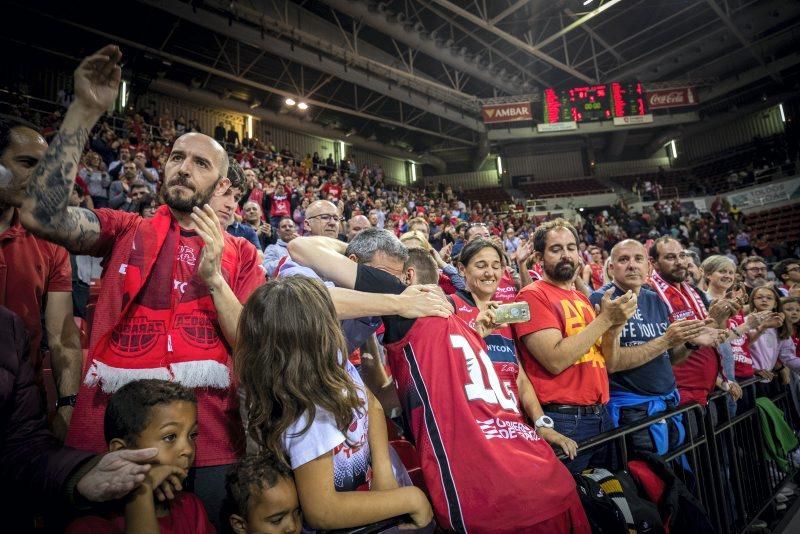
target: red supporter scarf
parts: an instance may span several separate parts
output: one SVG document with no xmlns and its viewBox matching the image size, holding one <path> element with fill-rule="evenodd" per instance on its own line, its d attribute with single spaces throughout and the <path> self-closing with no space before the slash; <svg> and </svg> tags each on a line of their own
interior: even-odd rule
<svg viewBox="0 0 800 534">
<path fill-rule="evenodd" d="M 670 323 L 680 319 L 704 319 L 708 316 L 705 307 L 697 292 L 688 283 L 684 282 L 677 285 L 671 284 L 665 281 L 655 270 L 651 276 L 651 284 L 662 300 L 667 305 L 670 315 Z"/>
<path fill-rule="evenodd" d="M 112 393 L 131 381 L 149 378 L 177 381 L 190 388 L 205 387 L 224 389 L 230 385 L 230 374 L 227 366 L 230 350 L 220 333 L 215 306 L 207 288 L 196 273 L 179 291 L 172 287 L 176 272 L 180 227 L 167 206 L 161 206 L 152 219 L 138 219 L 136 228 L 119 235 L 105 266 L 101 292 L 95 313 L 88 369 L 83 382 L 88 386 L 99 386 L 105 393 Z M 238 258 L 234 247 L 229 245 L 227 235 L 222 260 L 223 277 L 230 283 L 230 273 L 236 272 Z M 200 261 L 200 250 L 195 261 Z"/>
</svg>

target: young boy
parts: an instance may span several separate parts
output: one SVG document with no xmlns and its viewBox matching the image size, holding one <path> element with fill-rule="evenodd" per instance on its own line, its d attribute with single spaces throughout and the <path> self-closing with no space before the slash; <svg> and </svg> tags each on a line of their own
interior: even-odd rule
<svg viewBox="0 0 800 534">
<path fill-rule="evenodd" d="M 230 525 L 235 534 L 300 534 L 302 527 L 302 517 L 296 489 L 291 470 L 285 465 L 270 454 L 263 453 L 246 457 L 234 467 L 227 477 L 227 496 L 230 515 L 229 519 Z"/>
<path fill-rule="evenodd" d="M 68 534 L 134 533 L 169 533 L 190 532 L 194 534 L 214 533 L 201 501 L 191 493 L 182 492 L 182 483 L 194 461 L 197 433 L 197 408 L 194 393 L 179 383 L 150 379 L 131 382 L 118 390 L 110 399 L 104 418 L 104 435 L 110 451 L 131 448 L 156 447 L 158 453 L 143 483 L 129 494 L 121 505 L 100 516 L 87 516 L 74 521 L 67 529 Z"/>
</svg>

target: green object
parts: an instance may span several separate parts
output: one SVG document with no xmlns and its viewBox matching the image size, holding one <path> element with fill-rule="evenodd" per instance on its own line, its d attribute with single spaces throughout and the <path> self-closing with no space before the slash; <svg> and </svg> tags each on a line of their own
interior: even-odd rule
<svg viewBox="0 0 800 534">
<path fill-rule="evenodd" d="M 785 420 L 783 412 L 767 397 L 758 397 L 756 401 L 757 411 L 762 432 L 763 445 L 767 456 L 776 462 L 779 468 L 784 472 L 789 472 L 789 453 L 798 447 L 800 443 L 789 424 Z"/>
</svg>

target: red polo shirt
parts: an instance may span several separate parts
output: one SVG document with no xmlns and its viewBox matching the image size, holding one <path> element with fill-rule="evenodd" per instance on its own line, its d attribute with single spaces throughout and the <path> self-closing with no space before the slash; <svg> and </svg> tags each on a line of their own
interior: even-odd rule
<svg viewBox="0 0 800 534">
<path fill-rule="evenodd" d="M 9 228 L 0 235 L 0 305 L 5 306 L 22 318 L 31 337 L 30 350 L 30 361 L 38 377 L 41 371 L 40 346 L 43 333 L 42 324 L 42 315 L 47 292 L 72 292 L 72 275 L 68 252 L 64 248 L 34 236 L 20 225 L 18 211 L 14 207 L 14 214 Z"/>
</svg>

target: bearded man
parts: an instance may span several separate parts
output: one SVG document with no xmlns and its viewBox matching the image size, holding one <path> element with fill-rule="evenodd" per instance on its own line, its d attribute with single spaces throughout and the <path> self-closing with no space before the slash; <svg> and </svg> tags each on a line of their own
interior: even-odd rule
<svg viewBox="0 0 800 534">
<path fill-rule="evenodd" d="M 116 99 L 121 73 L 119 48 L 110 44 L 84 60 L 75 72 L 75 102 L 69 107 L 59 132 L 32 174 L 20 212 L 21 223 L 33 234 L 66 247 L 72 253 L 104 257 L 106 263 L 91 333 L 88 367 L 78 394 L 66 444 L 94 452 L 104 452 L 103 419 L 109 396 L 131 380 L 150 378 L 176 381 L 195 390 L 200 428 L 192 480 L 195 493 L 203 500 L 211 520 L 216 519 L 225 494 L 224 479 L 227 465 L 234 463 L 243 452 L 244 439 L 236 390 L 231 379 L 231 354 L 242 303 L 264 279 L 254 247 L 237 247 L 230 236 L 224 233 L 209 202 L 213 195 L 224 195 L 230 186 L 227 153 L 214 139 L 199 133 L 187 133 L 176 140 L 167 160 L 162 194 L 164 203 L 150 219 L 112 209 L 90 210 L 67 206 L 81 152 L 93 125 Z"/>
<path fill-rule="evenodd" d="M 580 265 L 577 230 L 565 219 L 556 219 L 539 226 L 533 236 L 534 252 L 544 271 L 543 279 L 528 285 L 517 295 L 516 302 L 526 302 L 530 308 L 530 321 L 514 324 L 514 332 L 520 348 L 520 362 L 532 384 L 546 416 L 536 422 L 536 426 L 549 427 L 580 443 L 612 428 L 606 406 L 609 400 L 609 381 L 606 367 L 614 367 L 619 357 L 621 329 L 636 310 L 638 297 L 630 290 L 613 300 L 613 289 L 607 290 L 601 300 L 600 311 L 597 315 L 585 294 L 575 289 L 574 280 Z M 609 465 L 610 450 L 603 446 L 580 455 L 566 464 L 569 470 L 577 474 L 589 465 Z"/>
</svg>

